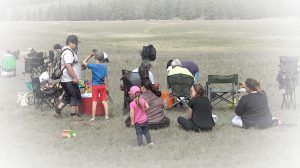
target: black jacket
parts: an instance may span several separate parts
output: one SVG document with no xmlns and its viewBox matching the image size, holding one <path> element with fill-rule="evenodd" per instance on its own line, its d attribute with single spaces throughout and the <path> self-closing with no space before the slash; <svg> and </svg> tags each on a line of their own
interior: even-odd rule
<svg viewBox="0 0 300 168">
<path fill-rule="evenodd" d="M 191 107 L 192 111 L 192 119 L 191 117 L 192 122 L 198 126 L 200 128 L 210 128 L 214 126 L 215 125 L 214 121 L 212 117 L 212 107 L 210 102 L 208 98 L 206 97 L 195 97 L 190 100 L 189 105 Z"/>
<path fill-rule="evenodd" d="M 266 94 L 262 91 L 261 93 L 250 93 L 242 97 L 239 102 L 237 108 L 236 106 L 235 112 L 239 117 L 240 115 L 243 122 L 243 127 L 247 128 L 251 127 L 255 127 L 263 129 L 264 128 L 270 127 L 273 123 L 272 119 L 272 115 L 269 109 L 268 102 Z"/>
</svg>

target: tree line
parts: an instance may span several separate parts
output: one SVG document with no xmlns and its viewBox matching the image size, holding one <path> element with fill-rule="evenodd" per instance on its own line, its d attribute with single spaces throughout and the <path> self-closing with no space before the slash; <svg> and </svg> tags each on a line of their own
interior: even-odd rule
<svg viewBox="0 0 300 168">
<path fill-rule="evenodd" d="M 147 20 L 152 19 L 165 20 L 178 18 L 183 20 L 202 19 L 214 20 L 215 19 L 255 19 L 271 17 L 283 17 L 291 15 L 295 15 L 299 16 L 299 11 L 291 9 L 292 4 L 288 4 L 281 0 L 92 0 L 82 0 L 84 1 L 77 0 L 76 3 L 63 3 L 66 1 L 55 1 L 42 4 L 13 7 L 9 9 L 0 9 L 0 20 L 25 21 L 63 21 L 106 20 Z"/>
</svg>

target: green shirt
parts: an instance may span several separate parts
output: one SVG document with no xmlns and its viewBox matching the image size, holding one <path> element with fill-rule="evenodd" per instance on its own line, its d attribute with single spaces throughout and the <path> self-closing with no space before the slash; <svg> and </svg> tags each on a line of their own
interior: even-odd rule
<svg viewBox="0 0 300 168">
<path fill-rule="evenodd" d="M 4 71 L 8 71 L 15 70 L 16 68 L 16 60 L 15 56 L 14 56 L 10 54 L 5 54 L 4 56 L 3 54 L 2 61 L 2 70 Z"/>
</svg>

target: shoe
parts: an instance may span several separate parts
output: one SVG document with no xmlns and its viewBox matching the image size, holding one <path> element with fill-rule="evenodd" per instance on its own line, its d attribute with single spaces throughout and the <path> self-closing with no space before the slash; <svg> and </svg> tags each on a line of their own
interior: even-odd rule
<svg viewBox="0 0 300 168">
<path fill-rule="evenodd" d="M 57 108 L 59 107 L 55 107 L 55 110 L 56 114 L 61 115 L 61 111 L 62 109 Z"/>
<path fill-rule="evenodd" d="M 154 146 L 153 142 L 152 142 L 148 144 L 149 148 L 155 147 Z"/>
<path fill-rule="evenodd" d="M 80 116 L 76 113 L 71 113 L 71 116 L 72 120 L 79 121 L 83 121 L 82 117 L 81 119 Z"/>
<path fill-rule="evenodd" d="M 109 121 L 109 117 L 107 116 L 105 116 L 105 120 Z"/>
<path fill-rule="evenodd" d="M 90 122 L 95 121 L 95 118 L 92 118 L 88 121 Z"/>
<path fill-rule="evenodd" d="M 62 118 L 61 114 L 55 113 L 54 112 L 53 117 L 58 118 L 56 119 Z"/>
</svg>

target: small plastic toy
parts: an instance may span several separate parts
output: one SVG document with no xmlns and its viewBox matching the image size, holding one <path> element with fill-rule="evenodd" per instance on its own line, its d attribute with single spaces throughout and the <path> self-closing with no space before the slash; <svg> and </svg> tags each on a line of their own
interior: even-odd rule
<svg viewBox="0 0 300 168">
<path fill-rule="evenodd" d="M 64 130 L 63 133 L 63 137 L 66 138 L 76 137 L 77 135 L 76 131 L 74 130 Z"/>
</svg>

